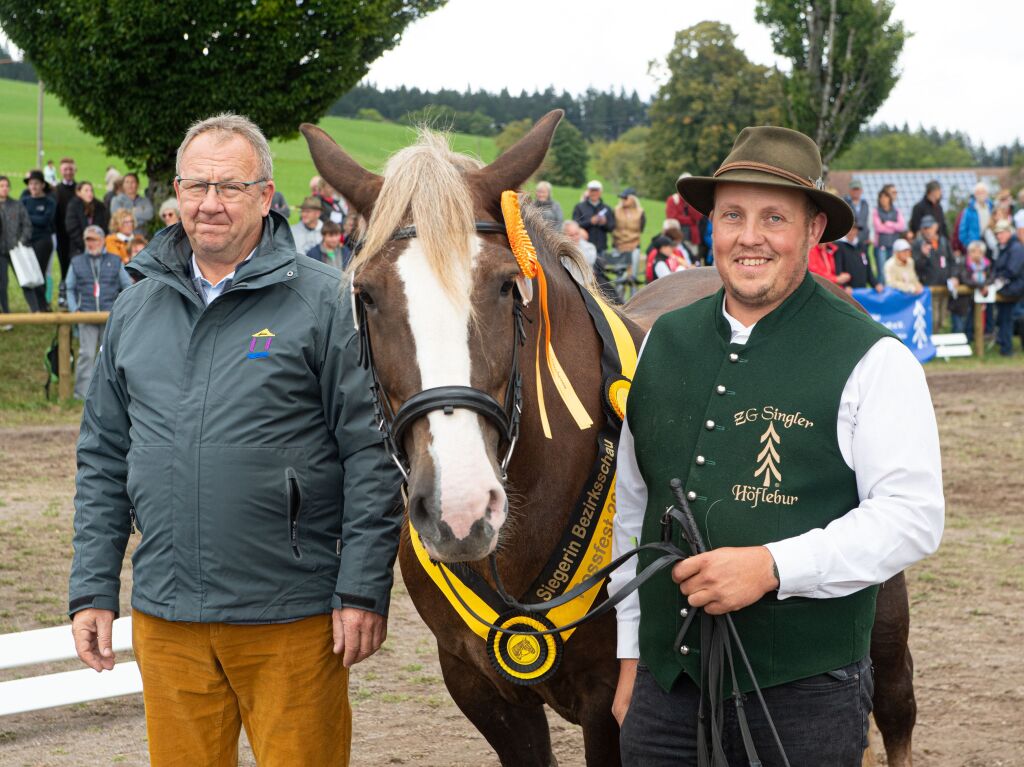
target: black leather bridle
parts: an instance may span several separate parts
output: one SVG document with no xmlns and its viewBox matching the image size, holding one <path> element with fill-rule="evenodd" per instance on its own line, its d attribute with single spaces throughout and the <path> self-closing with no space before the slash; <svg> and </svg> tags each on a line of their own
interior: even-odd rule
<svg viewBox="0 0 1024 767">
<path fill-rule="evenodd" d="M 450 416 L 456 408 L 473 411 L 495 426 L 505 450 L 499 464 L 503 483 L 507 478 L 507 470 L 518 438 L 522 407 L 522 376 L 519 364 L 519 350 L 526 340 L 522 310 L 522 299 L 516 287 L 513 305 L 514 337 L 511 369 L 503 405 L 485 391 L 467 386 L 441 386 L 420 391 L 409 398 L 395 411 L 377 373 L 366 315 L 366 306 L 359 293 L 353 291 L 353 307 L 359 339 L 359 360 L 361 365 L 370 371 L 376 421 L 390 456 L 408 484 L 410 468 L 404 445 L 405 433 L 414 422 L 432 412 L 439 410 Z M 474 226 L 478 233 L 507 235 L 505 226 L 499 222 L 475 221 Z M 416 226 L 408 226 L 395 230 L 389 241 L 412 239 L 417 236 Z M 357 252 L 363 243 L 358 243 L 353 251 Z"/>
</svg>

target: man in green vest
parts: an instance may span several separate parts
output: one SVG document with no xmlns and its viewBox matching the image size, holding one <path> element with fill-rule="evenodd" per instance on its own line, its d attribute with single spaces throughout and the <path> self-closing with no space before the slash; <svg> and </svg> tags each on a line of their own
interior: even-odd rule
<svg viewBox="0 0 1024 767">
<path fill-rule="evenodd" d="M 661 539 L 663 511 L 674 502 L 668 481 L 679 478 L 709 552 L 691 557 L 649 581 L 618 607 L 620 678 L 613 711 L 620 723 L 624 765 L 697 765 L 702 649 L 699 621 L 693 621 L 679 643 L 676 638 L 693 607 L 712 615 L 731 614 L 791 765 L 859 766 L 864 746 L 873 684 L 869 652 L 877 585 L 937 549 L 943 527 L 944 509 L 937 428 L 924 373 L 910 351 L 884 327 L 816 283 L 806 270 L 810 247 L 842 237 L 852 226 L 853 214 L 846 202 L 824 190 L 819 149 L 807 136 L 779 127 L 744 129 L 715 176 L 680 178 L 676 188 L 689 204 L 712 221 L 715 262 L 724 284 L 717 294 L 661 317 L 648 334 L 632 387 L 618 455 L 616 552 Z M 767 718 L 752 695 L 745 707 L 750 741 L 765 764 L 781 764 Z M 720 721 L 722 753 L 729 764 L 748 763 L 742 722 L 730 701 Z M 618 570 L 608 590 L 617 590 L 654 556 Z M 751 693 L 755 683 L 736 658 L 737 687 Z M 732 680 L 726 672 L 725 698 L 732 692 Z M 677 528 L 672 539 L 686 551 Z"/>
</svg>

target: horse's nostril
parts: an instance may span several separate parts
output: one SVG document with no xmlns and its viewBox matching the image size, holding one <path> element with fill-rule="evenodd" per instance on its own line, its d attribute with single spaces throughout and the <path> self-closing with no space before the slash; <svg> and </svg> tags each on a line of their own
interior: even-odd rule
<svg viewBox="0 0 1024 767">
<path fill-rule="evenodd" d="M 437 528 L 437 522 L 433 515 L 429 511 L 426 497 L 421 494 L 414 494 L 410 497 L 408 511 L 410 521 L 420 536 L 428 536 L 432 538 Z"/>
<path fill-rule="evenodd" d="M 505 499 L 500 491 L 496 489 L 489 490 L 488 502 L 485 514 L 485 518 L 489 520 L 493 518 L 495 514 L 502 515 L 505 510 Z"/>
<path fill-rule="evenodd" d="M 505 515 L 507 499 L 500 489 L 492 489 L 487 497 L 487 509 L 482 517 L 500 527 L 505 520 Z"/>
</svg>

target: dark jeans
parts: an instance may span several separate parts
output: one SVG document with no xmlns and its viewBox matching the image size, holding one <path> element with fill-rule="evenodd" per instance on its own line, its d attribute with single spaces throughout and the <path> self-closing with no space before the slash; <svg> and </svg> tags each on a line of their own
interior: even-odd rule
<svg viewBox="0 0 1024 767">
<path fill-rule="evenodd" d="M 762 691 L 791 767 L 859 767 L 867 744 L 867 729 L 873 691 L 873 677 L 869 658 L 840 669 Z M 696 740 L 699 689 L 685 674 L 668 694 L 660 688 L 648 669 L 641 664 L 638 669 L 632 700 L 619 735 L 623 767 L 684 767 L 697 765 Z M 775 767 L 782 762 L 763 711 L 754 693 L 744 695 L 744 707 L 757 753 L 764 767 Z M 748 764 L 739 729 L 735 706 L 731 698 L 726 698 L 724 711 L 723 746 L 729 764 L 734 767 Z"/>
<path fill-rule="evenodd" d="M 46 237 L 30 241 L 42 274 L 46 277 L 49 262 L 53 252 L 52 238 L 48 234 Z M 46 286 L 44 281 L 44 285 L 30 290 L 34 293 L 34 302 L 29 300 L 28 291 L 26 291 L 26 299 L 29 303 L 29 307 L 32 312 L 43 311 L 50 311 L 49 303 L 46 298 Z"/>
<path fill-rule="evenodd" d="M 965 333 L 969 342 L 973 335 L 973 312 L 965 315 L 957 314 L 951 314 L 952 328 L 951 332 L 956 333 Z"/>
<path fill-rule="evenodd" d="M 1012 354 L 1013 346 L 1013 320 L 1014 310 L 1017 304 L 1018 303 L 996 303 L 996 312 L 997 340 L 1001 355 L 1008 356 Z"/>
<path fill-rule="evenodd" d="M 12 263 L 9 255 L 0 253 L 0 313 L 10 313 L 9 298 L 10 276 L 13 271 Z M 37 288 L 22 288 L 23 294 L 30 313 L 39 311 L 39 305 L 37 301 Z M 14 284 L 18 285 L 15 274 Z"/>
</svg>

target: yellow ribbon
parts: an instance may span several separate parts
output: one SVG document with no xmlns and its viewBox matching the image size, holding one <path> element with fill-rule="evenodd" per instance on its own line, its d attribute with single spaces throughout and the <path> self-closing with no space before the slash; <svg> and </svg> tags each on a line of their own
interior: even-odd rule
<svg viewBox="0 0 1024 767">
<path fill-rule="evenodd" d="M 537 256 L 535 248 L 523 223 L 517 193 L 507 189 L 501 196 L 501 206 L 511 248 L 523 275 L 529 279 L 537 278 L 540 308 L 540 320 L 543 330 L 538 329 L 537 344 L 535 356 L 535 371 L 538 405 L 543 430 L 546 437 L 551 440 L 552 434 L 543 394 L 543 387 L 540 375 L 540 349 L 543 342 L 545 349 L 545 358 L 552 382 L 578 427 L 582 430 L 590 428 L 594 423 L 579 398 L 557 358 L 551 340 L 551 323 L 548 309 L 546 276 Z"/>
</svg>

